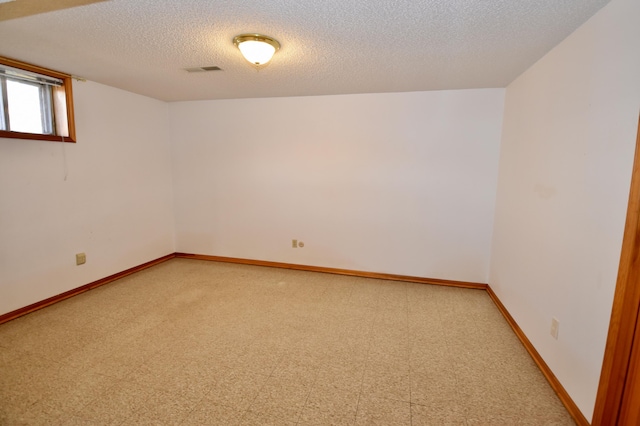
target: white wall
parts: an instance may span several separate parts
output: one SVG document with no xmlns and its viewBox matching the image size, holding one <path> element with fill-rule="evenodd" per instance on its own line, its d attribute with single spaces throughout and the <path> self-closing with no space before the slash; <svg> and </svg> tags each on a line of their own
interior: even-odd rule
<svg viewBox="0 0 640 426">
<path fill-rule="evenodd" d="M 170 253 L 174 251 L 170 152 L 167 120 L 168 104 L 98 84 L 74 82 L 74 93 L 78 144 L 8 139 L 0 139 L 0 314 L 8 312 Z M 87 264 L 80 266 L 74 265 L 77 252 L 87 252 Z"/>
<path fill-rule="evenodd" d="M 640 2 L 636 0 L 614 0 L 507 88 L 490 279 L 491 286 L 588 419 L 592 416 L 611 311 L 626 211 L 640 104 Z M 560 322 L 559 340 L 554 340 L 548 332 L 554 315 Z"/>
<path fill-rule="evenodd" d="M 478 90 L 186 102 L 170 104 L 177 250 L 185 252 L 477 282 L 487 282 L 496 186 L 499 145 L 505 89 Z M 293 238 L 305 241 L 304 249 L 290 248 Z"/>
</svg>

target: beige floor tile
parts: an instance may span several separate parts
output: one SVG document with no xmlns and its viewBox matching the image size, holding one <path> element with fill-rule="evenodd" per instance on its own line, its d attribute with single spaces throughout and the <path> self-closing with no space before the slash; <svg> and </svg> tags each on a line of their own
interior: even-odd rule
<svg viewBox="0 0 640 426">
<path fill-rule="evenodd" d="M 271 381 L 275 381 L 284 383 L 297 384 L 305 386 L 311 386 L 316 381 L 318 374 L 320 368 L 317 363 L 308 364 L 305 360 L 295 359 L 289 359 L 285 353 L 282 360 L 273 371 L 271 375 Z"/>
<path fill-rule="evenodd" d="M 231 370 L 226 376 L 219 381 L 201 401 L 215 404 L 222 405 L 241 411 L 247 410 L 267 381 L 268 377 L 257 373 L 235 370 Z"/>
<path fill-rule="evenodd" d="M 58 417 L 62 418 L 74 415 L 82 411 L 85 406 L 92 403 L 98 398 L 108 392 L 119 384 L 118 380 L 111 377 L 97 374 L 87 371 L 80 371 L 67 367 L 63 367 L 57 373 L 56 378 L 42 382 L 43 387 L 40 391 L 42 398 L 40 402 L 49 407 L 49 412 Z"/>
<path fill-rule="evenodd" d="M 18 415 L 21 415 L 28 411 L 28 409 L 41 400 L 41 395 L 36 391 L 14 385 L 7 385 L 6 382 L 0 384 L 0 419 L 5 418 L 13 418 Z M 9 422 L 0 422 L 1 425 L 10 424 Z"/>
<path fill-rule="evenodd" d="M 121 323 L 114 331 L 121 340 L 132 343 L 142 341 L 144 342 L 145 347 L 153 347 L 156 351 L 161 349 L 162 342 L 156 343 L 153 339 L 154 334 L 158 332 L 158 329 L 164 328 L 167 321 L 166 315 L 161 308 L 149 307 L 147 310 L 142 312 L 130 321 Z"/>
<path fill-rule="evenodd" d="M 522 418 L 518 419 L 517 425 L 520 426 L 539 426 L 537 425 L 546 426 L 575 426 L 576 424 L 568 413 L 564 413 L 566 414 L 561 414 L 545 416 L 538 417 Z"/>
<path fill-rule="evenodd" d="M 295 421 L 290 421 L 277 417 L 273 417 L 266 414 L 251 412 L 247 412 L 242 418 L 237 425 L 244 426 L 293 426 L 297 424 Z"/>
<path fill-rule="evenodd" d="M 230 407 L 214 404 L 207 401 L 199 404 L 184 418 L 182 424 L 186 426 L 197 425 L 212 425 L 230 426 L 239 424 L 240 420 L 244 414 L 243 412 Z"/>
<path fill-rule="evenodd" d="M 384 303 L 382 303 L 380 311 L 377 314 L 373 324 L 374 330 L 383 335 L 400 338 L 407 334 L 409 321 L 407 306 L 404 306 L 400 309 L 393 308 Z"/>
<path fill-rule="evenodd" d="M 329 342 L 326 341 L 322 343 L 312 341 L 299 339 L 295 343 L 287 344 L 282 346 L 283 350 L 280 362 L 278 368 L 287 363 L 292 363 L 300 365 L 305 365 L 311 368 L 319 368 L 327 361 L 334 358 L 333 344 L 334 338 L 332 337 Z"/>
<path fill-rule="evenodd" d="M 410 336 L 408 331 L 390 333 L 385 330 L 381 330 L 374 328 L 370 341 L 370 352 L 375 352 L 381 354 L 386 354 L 400 358 L 408 358 L 410 351 Z"/>
<path fill-rule="evenodd" d="M 443 371 L 450 370 L 454 370 L 458 367 L 451 361 L 451 357 L 445 349 L 440 348 L 430 353 L 428 349 L 426 351 L 419 353 L 413 353 L 409 360 L 410 370 L 412 374 L 437 374 Z"/>
<path fill-rule="evenodd" d="M 195 345 L 191 345 L 188 356 L 195 360 L 200 362 L 213 363 L 225 366 L 232 369 L 237 363 L 237 359 L 244 353 L 245 349 L 249 346 L 250 342 L 243 339 L 235 339 L 232 337 L 223 336 L 214 342 L 200 342 Z"/>
<path fill-rule="evenodd" d="M 413 424 L 456 424 L 463 416 L 472 424 L 571 424 L 571 418 L 486 293 L 481 291 L 183 259 L 174 259 L 0 326 L 0 424 L 154 424 L 295 424 L 383 424 L 405 424 L 413 416 Z"/>
<path fill-rule="evenodd" d="M 3 346 L 0 340 L 0 369 L 8 365 L 15 359 L 22 356 L 27 355 L 27 353 L 17 349 L 10 346 Z"/>
<path fill-rule="evenodd" d="M 362 393 L 372 397 L 385 398 L 408 402 L 411 402 L 411 384 L 409 370 L 407 363 L 399 363 L 391 364 L 380 362 L 368 362 L 363 380 L 362 389 Z"/>
<path fill-rule="evenodd" d="M 247 347 L 233 359 L 227 362 L 231 368 L 245 370 L 266 375 L 270 375 L 279 364 L 283 356 L 283 350 L 278 348 L 268 347 L 262 347 L 253 343 Z"/>
<path fill-rule="evenodd" d="M 344 390 L 355 390 L 360 391 L 362 385 L 365 368 L 365 361 L 357 362 L 351 362 L 344 360 L 345 361 L 324 365 L 318 370 L 318 374 L 315 383 L 320 386 L 333 387 Z"/>
<path fill-rule="evenodd" d="M 143 404 L 143 407 L 135 411 L 125 419 L 124 424 L 139 425 L 180 425 L 189 415 L 196 405 L 195 402 L 185 400 L 179 397 L 175 393 L 168 391 L 154 391 L 149 393 Z"/>
<path fill-rule="evenodd" d="M 119 378 L 124 378 L 141 365 L 152 358 L 159 350 L 152 342 L 146 338 L 142 330 L 134 332 L 135 326 L 122 334 L 115 331 L 75 350 L 66 357 L 61 358 L 61 362 L 79 369 L 85 369 L 97 373 Z"/>
<path fill-rule="evenodd" d="M 509 392 L 510 400 L 513 405 L 513 409 L 517 411 L 519 416 L 526 418 L 546 418 L 553 419 L 560 424 L 571 424 L 571 417 L 551 387 L 547 386 L 533 386 L 529 388 L 529 392 L 524 392 L 522 388 L 513 389 Z"/>
<path fill-rule="evenodd" d="M 187 401 L 198 402 L 216 386 L 222 380 L 231 372 L 227 367 L 208 362 L 202 362 L 171 357 L 169 353 L 159 354 L 150 361 L 128 375 L 125 380 L 131 381 L 143 386 L 160 390 L 169 391 L 178 397 Z"/>
<path fill-rule="evenodd" d="M 327 385 L 316 385 L 312 390 L 300 415 L 298 423 L 302 425 L 351 425 L 355 423 L 356 411 L 358 402 L 359 390 L 345 389 Z"/>
<path fill-rule="evenodd" d="M 86 420 L 76 415 L 65 415 L 57 419 L 57 422 L 52 422 L 48 425 L 63 426 L 90 426 L 91 424 Z"/>
<path fill-rule="evenodd" d="M 338 335 L 333 343 L 330 344 L 326 349 L 324 359 L 337 362 L 342 361 L 354 361 L 358 362 L 367 360 L 369 353 L 370 340 L 367 336 L 354 337 L 352 336 Z"/>
<path fill-rule="evenodd" d="M 515 419 L 524 419 L 532 417 L 532 413 L 527 411 L 522 405 L 515 403 L 509 388 L 504 386 L 489 385 L 482 383 L 480 378 L 474 377 L 460 384 L 458 391 L 459 397 L 458 401 L 466 407 L 468 419 L 482 420 L 494 422 L 496 418 Z"/>
<path fill-rule="evenodd" d="M 103 329 L 117 324 L 122 319 L 113 314 L 115 306 L 106 302 L 104 296 L 107 286 L 82 293 L 74 297 L 69 298 L 50 306 L 49 313 L 55 314 L 60 317 L 64 317 L 72 321 L 81 319 L 83 323 L 97 326 Z M 75 326 L 82 325 L 78 321 Z"/>
<path fill-rule="evenodd" d="M 32 328 L 28 331 L 17 336 L 13 339 L 11 344 L 12 348 L 35 355 L 41 358 L 45 358 L 52 361 L 59 361 L 85 346 L 96 340 L 101 333 L 102 335 L 102 330 L 90 327 L 70 327 L 67 320 L 59 315 L 51 317 L 48 322 Z M 12 326 L 12 321 L 6 325 Z"/>
<path fill-rule="evenodd" d="M 122 379 L 117 379 L 118 381 L 125 380 L 150 389 L 162 390 L 166 387 L 165 383 L 167 380 L 167 373 L 174 370 L 171 365 L 163 366 L 157 366 L 155 359 L 141 365 L 137 368 L 133 370 Z"/>
<path fill-rule="evenodd" d="M 60 422 L 59 412 L 43 402 L 38 402 L 27 407 L 18 407 L 14 405 L 6 405 L 0 404 L 0 424 L 14 426 L 48 426 Z"/>
<path fill-rule="evenodd" d="M 428 374 L 420 373 L 412 373 L 410 378 L 411 384 L 411 402 L 417 404 L 432 406 L 435 404 L 446 404 L 450 402 L 459 400 L 458 383 L 454 372 L 450 370 L 445 370 Z"/>
<path fill-rule="evenodd" d="M 266 383 L 250 406 L 249 411 L 256 414 L 265 415 L 271 418 L 281 419 L 288 422 L 296 422 L 300 413 L 306 402 L 311 389 L 311 385 L 294 381 L 286 380 L 282 380 L 272 377 Z"/>
<path fill-rule="evenodd" d="M 138 412 L 147 410 L 146 401 L 154 391 L 125 381 L 122 381 L 112 388 L 105 392 L 78 412 L 75 416 L 84 420 L 89 424 L 112 425 L 119 425 Z"/>
<path fill-rule="evenodd" d="M 427 406 L 415 404 L 411 404 L 411 422 L 412 426 L 428 426 L 432 425 L 455 426 L 464 426 L 467 424 L 466 419 L 466 408 L 455 401 L 452 401 L 446 404 L 442 404 L 438 403 Z"/>
<path fill-rule="evenodd" d="M 137 342 L 125 342 L 115 347 L 94 359 L 85 359 L 89 362 L 85 367 L 96 373 L 106 375 L 117 378 L 125 378 L 153 356 L 155 351 L 146 346 L 142 340 Z"/>
<path fill-rule="evenodd" d="M 15 408 L 19 412 L 41 400 L 46 392 L 55 385 L 56 381 L 59 377 L 58 371 L 63 366 L 47 359 L 43 359 L 34 355 L 29 354 L 17 357 L 6 363 L 0 365 L 0 407 L 4 407 L 8 410 Z"/>
<path fill-rule="evenodd" d="M 361 394 L 358 405 L 355 425 L 377 425 L 400 426 L 402 425 L 407 426 L 411 426 L 411 412 L 410 403 L 380 398 L 371 398 Z"/>
<path fill-rule="evenodd" d="M 496 414 L 488 414 L 484 415 L 476 415 L 473 417 L 468 418 L 466 424 L 469 426 L 499 426 L 512 425 L 517 426 L 525 424 L 540 426 L 545 425 L 551 426 L 552 425 L 556 426 L 558 424 L 552 423 L 546 423 L 546 424 L 539 419 L 524 419 L 517 417 L 508 415 Z M 527 422 L 532 421 L 532 424 Z"/>
</svg>

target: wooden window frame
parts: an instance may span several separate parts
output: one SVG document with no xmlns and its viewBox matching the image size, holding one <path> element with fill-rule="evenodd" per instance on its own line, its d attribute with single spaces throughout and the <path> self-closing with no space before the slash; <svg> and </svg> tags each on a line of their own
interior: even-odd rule
<svg viewBox="0 0 640 426">
<path fill-rule="evenodd" d="M 0 130 L 0 138 L 39 140 L 46 141 L 76 143 L 76 137 L 73 101 L 72 80 L 72 76 L 67 74 L 8 58 L 0 56 L 0 64 L 51 77 L 57 78 L 63 81 L 62 86 L 52 88 L 53 92 L 52 108 L 56 126 L 55 126 L 57 134 L 42 134 Z"/>
</svg>

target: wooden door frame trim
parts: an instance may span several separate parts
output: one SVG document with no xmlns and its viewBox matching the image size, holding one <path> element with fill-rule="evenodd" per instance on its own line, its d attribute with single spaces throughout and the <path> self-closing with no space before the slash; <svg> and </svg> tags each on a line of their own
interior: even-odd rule
<svg viewBox="0 0 640 426">
<path fill-rule="evenodd" d="M 640 303 L 640 238 L 640 121 L 639 118 L 638 131 L 627 213 L 614 299 L 603 363 L 593 417 L 592 424 L 605 426 L 618 424 L 620 413 L 623 407 L 623 395 L 632 352 L 635 329 L 638 319 Z"/>
</svg>

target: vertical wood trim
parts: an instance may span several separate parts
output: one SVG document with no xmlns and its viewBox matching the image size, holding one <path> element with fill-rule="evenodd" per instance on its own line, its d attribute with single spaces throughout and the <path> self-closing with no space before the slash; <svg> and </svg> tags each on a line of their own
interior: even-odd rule
<svg viewBox="0 0 640 426">
<path fill-rule="evenodd" d="M 637 322 L 640 303 L 640 288 L 638 284 L 640 277 L 640 229 L 639 225 L 640 213 L 640 119 L 639 121 L 635 155 L 625 228 L 613 305 L 603 364 L 593 417 L 593 425 L 605 426 L 618 424 L 624 388 L 630 362 L 635 326 Z"/>
<path fill-rule="evenodd" d="M 618 423 L 622 425 L 636 425 L 640 424 L 640 317 L 635 327 L 635 333 L 632 351 L 630 359 L 630 364 L 625 383 Z"/>
<path fill-rule="evenodd" d="M 64 77 L 64 85 L 66 108 L 66 128 L 68 135 L 64 139 L 65 142 L 76 142 L 75 116 L 74 105 L 73 90 L 72 86 L 73 82 L 73 78 L 70 76 Z"/>
<path fill-rule="evenodd" d="M 499 299 L 489 285 L 487 288 L 487 292 L 512 329 L 543 374 L 563 404 L 578 426 L 589 426 L 589 423 L 573 400 L 557 378 L 511 315 Z"/>
</svg>

